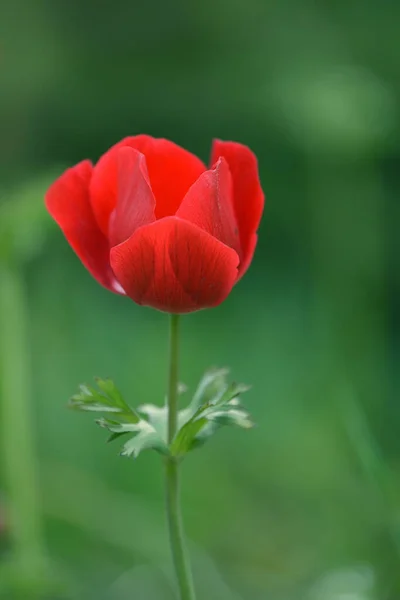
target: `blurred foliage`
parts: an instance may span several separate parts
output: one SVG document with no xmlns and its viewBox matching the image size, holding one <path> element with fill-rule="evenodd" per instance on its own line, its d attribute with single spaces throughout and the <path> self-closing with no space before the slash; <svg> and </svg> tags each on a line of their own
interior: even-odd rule
<svg viewBox="0 0 400 600">
<path fill-rule="evenodd" d="M 0 261 L 11 261 L 25 291 L 32 376 L 31 418 L 45 539 L 50 568 L 50 599 L 173 599 L 163 511 L 163 481 L 158 456 L 145 455 L 135 464 L 117 458 L 99 430 L 64 407 L 78 383 L 99 375 L 112 377 L 136 403 L 164 403 L 167 325 L 165 317 L 104 291 L 87 274 L 43 209 L 43 193 L 57 172 L 87 156 L 95 160 L 107 147 L 126 135 L 143 132 L 175 140 L 207 160 L 212 136 L 245 142 L 257 153 L 267 204 L 255 260 L 249 272 L 222 307 L 183 319 L 181 379 L 193 390 L 202 372 L 211 365 L 230 365 L 235 378 L 254 384 L 245 401 L 258 425 L 252 432 L 226 431 L 185 461 L 183 470 L 185 519 L 191 543 L 200 599 L 347 600 L 397 600 L 400 595 L 400 406 L 398 402 L 400 342 L 399 299 L 399 190 L 400 3 L 353 0 L 318 4 L 309 0 L 166 2 L 14 0 L 0 6 Z M 1 469 L 0 551 L 4 566 L 12 554 L 4 473 Z M 16 577 L 3 576 L 2 598 L 17 597 Z M 40 592 L 33 586 L 21 597 L 36 598 Z M 8 451 L 3 443 L 3 464 Z"/>
</svg>

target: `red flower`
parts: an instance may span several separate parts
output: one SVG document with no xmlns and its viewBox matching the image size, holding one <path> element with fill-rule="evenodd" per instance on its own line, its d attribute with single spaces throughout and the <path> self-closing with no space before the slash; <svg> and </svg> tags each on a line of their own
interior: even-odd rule
<svg viewBox="0 0 400 600">
<path fill-rule="evenodd" d="M 172 313 L 184 313 L 218 305 L 225 299 L 238 279 L 244 274 L 251 262 L 257 241 L 256 233 L 263 210 L 264 197 L 259 180 L 256 156 L 246 146 L 233 142 L 213 141 L 210 170 L 196 156 L 167 140 L 138 135 L 124 139 L 104 154 L 94 167 L 88 159 L 65 171 L 52 185 L 45 196 L 47 209 L 63 231 L 66 238 L 85 266 L 102 285 L 116 293 L 126 294 L 137 303 Z"/>
</svg>

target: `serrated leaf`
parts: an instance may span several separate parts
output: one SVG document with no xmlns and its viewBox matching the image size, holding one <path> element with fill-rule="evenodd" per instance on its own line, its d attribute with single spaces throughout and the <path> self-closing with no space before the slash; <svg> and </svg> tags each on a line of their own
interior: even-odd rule
<svg viewBox="0 0 400 600">
<path fill-rule="evenodd" d="M 70 402 L 70 406 L 72 409 L 85 411 L 100 412 L 104 412 L 121 413 L 120 409 L 116 407 L 108 406 L 105 404 L 94 402 L 83 402 L 74 400 L 73 402 Z"/>
<path fill-rule="evenodd" d="M 237 399 L 240 394 L 247 392 L 250 388 L 250 386 L 243 384 L 232 383 L 226 385 L 224 390 L 221 390 L 221 393 L 216 395 L 210 402 L 213 406 L 222 406 L 231 403 L 238 403 Z"/>
<path fill-rule="evenodd" d="M 123 436 L 130 436 L 121 451 L 121 456 L 137 457 L 143 449 L 151 448 L 165 455 L 181 457 L 201 445 L 222 427 L 230 425 L 248 429 L 252 424 L 248 414 L 240 405 L 239 398 L 240 394 L 248 390 L 246 385 L 226 382 L 228 371 L 224 369 L 212 369 L 204 375 L 188 407 L 179 411 L 177 418 L 177 432 L 170 448 L 167 440 L 168 418 L 168 409 L 166 405 L 161 407 L 151 404 L 141 405 L 136 411 L 130 408 L 113 382 L 109 379 L 96 379 L 97 388 L 81 384 L 78 393 L 71 398 L 70 406 L 78 410 L 102 413 L 103 417 L 97 420 L 98 425 L 111 431 L 108 441 L 113 441 Z M 182 384 L 178 392 L 184 391 Z"/>
<path fill-rule="evenodd" d="M 111 412 L 119 416 L 120 420 L 136 423 L 141 420 L 139 416 L 124 400 L 120 392 L 111 379 L 107 379 L 95 378 L 98 389 L 85 384 L 79 385 L 79 392 L 70 398 L 69 406 L 74 409 L 78 410 L 96 412 Z"/>
<path fill-rule="evenodd" d="M 137 423 L 120 423 L 103 418 L 96 421 L 100 426 L 108 429 L 113 434 L 110 438 L 115 439 L 123 435 L 129 434 L 133 434 L 130 440 L 125 443 L 121 452 L 121 456 L 124 456 L 136 458 L 143 449 L 153 449 L 165 455 L 169 454 L 168 447 L 151 424 L 142 419 Z"/>
<path fill-rule="evenodd" d="M 96 421 L 98 425 L 109 430 L 111 434 L 108 439 L 109 443 L 123 436 L 130 436 L 130 438 L 124 445 L 121 452 L 121 456 L 137 457 L 142 450 L 149 448 L 154 449 L 163 454 L 169 454 L 169 450 L 165 441 L 154 426 L 142 417 L 126 403 L 122 395 L 111 379 L 96 379 L 97 388 L 86 385 L 81 385 L 78 392 L 70 399 L 70 405 L 73 409 L 89 412 L 96 412 L 104 414 L 112 414 L 112 419 L 104 416 Z"/>
<path fill-rule="evenodd" d="M 156 432 L 151 433 L 145 432 L 141 432 L 135 437 L 129 440 L 123 447 L 121 452 L 121 456 L 137 458 L 141 451 L 147 449 L 153 449 L 164 455 L 169 455 L 168 447 L 162 442 Z"/>
<path fill-rule="evenodd" d="M 200 381 L 192 400 L 190 407 L 194 412 L 201 406 L 211 401 L 213 397 L 219 394 L 226 384 L 226 378 L 229 373 L 229 370 L 225 368 L 220 369 L 212 368 L 206 372 Z"/>
<path fill-rule="evenodd" d="M 107 440 L 108 443 L 114 441 L 122 436 L 124 436 L 128 435 L 128 432 L 114 432 L 116 433 L 112 433 Z"/>
<path fill-rule="evenodd" d="M 123 398 L 120 392 L 116 387 L 114 383 L 111 379 L 105 379 L 95 378 L 96 383 L 100 390 L 102 391 L 106 398 L 108 398 L 112 401 L 114 405 L 119 407 L 125 411 L 129 411 L 130 407 L 126 403 Z"/>
<path fill-rule="evenodd" d="M 209 414 L 207 416 L 208 419 L 222 426 L 225 425 L 235 425 L 245 429 L 253 428 L 253 424 L 249 417 L 248 413 L 245 410 L 233 409 L 225 410 L 213 411 Z"/>
<path fill-rule="evenodd" d="M 146 404 L 139 406 L 137 410 L 139 414 L 144 416 L 149 423 L 153 426 L 163 440 L 167 443 L 168 436 L 167 432 L 168 428 L 168 411 L 167 404 L 161 407 L 153 404 Z M 186 422 L 192 417 L 194 412 L 190 406 L 179 411 L 178 410 L 177 423 L 177 430 L 181 429 Z"/>
<path fill-rule="evenodd" d="M 253 425 L 246 411 L 240 407 L 239 395 L 249 389 L 248 385 L 234 383 L 228 384 L 226 380 L 227 370 L 210 370 L 203 378 L 189 407 L 189 417 L 180 428 L 171 446 L 171 453 L 175 456 L 183 456 L 188 452 L 201 445 L 221 427 L 230 425 L 248 429 Z M 204 402 L 199 405 L 200 398 Z"/>
<path fill-rule="evenodd" d="M 167 442 L 168 415 L 168 411 L 167 406 L 157 406 L 153 404 L 145 404 L 139 406 L 137 410 L 139 414 L 144 416 L 148 422 L 152 425 L 159 435 L 161 439 Z"/>
<path fill-rule="evenodd" d="M 193 441 L 198 435 L 203 428 L 207 425 L 208 421 L 206 418 L 200 418 L 198 419 L 190 419 L 178 432 L 175 438 L 172 443 L 171 448 L 171 453 L 175 456 L 182 456 L 188 452 L 192 447 Z"/>
</svg>

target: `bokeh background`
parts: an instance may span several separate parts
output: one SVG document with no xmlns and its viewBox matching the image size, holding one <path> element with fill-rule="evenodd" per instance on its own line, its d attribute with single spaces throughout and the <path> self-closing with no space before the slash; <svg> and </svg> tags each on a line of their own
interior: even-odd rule
<svg viewBox="0 0 400 600">
<path fill-rule="evenodd" d="M 174 140 L 207 161 L 212 137 L 241 141 L 256 151 L 267 202 L 255 258 L 251 269 L 222 307 L 183 318 L 181 376 L 191 390 L 209 365 L 230 365 L 235 378 L 253 385 L 245 400 L 258 425 L 252 432 L 225 431 L 183 464 L 184 511 L 200 600 L 398 600 L 400 596 L 400 502 L 399 303 L 400 80 L 399 3 L 355 0 L 318 3 L 310 0 L 182 1 L 13 0 L 0 5 L 0 442 L 0 597 L 6 599 L 169 600 L 173 598 L 163 508 L 163 480 L 158 456 L 146 452 L 135 462 L 118 458 L 118 445 L 105 445 L 105 432 L 93 425 L 91 417 L 69 412 L 65 404 L 80 382 L 91 382 L 93 375 L 112 376 L 131 403 L 163 402 L 166 374 L 167 318 L 108 292 L 90 278 L 42 207 L 46 187 L 63 169 L 87 157 L 94 160 L 121 137 L 142 132 Z"/>
</svg>

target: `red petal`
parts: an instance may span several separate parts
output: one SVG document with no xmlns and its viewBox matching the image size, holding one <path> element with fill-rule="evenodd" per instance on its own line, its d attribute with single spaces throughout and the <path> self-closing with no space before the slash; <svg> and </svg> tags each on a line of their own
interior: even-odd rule
<svg viewBox="0 0 400 600">
<path fill-rule="evenodd" d="M 145 155 L 151 187 L 156 199 L 156 219 L 175 214 L 179 206 L 189 188 L 206 169 L 201 160 L 194 155 L 170 141 L 163 139 L 158 139 L 145 135 L 124 138 L 101 157 L 95 168 L 91 186 L 91 199 L 94 212 L 100 227 L 104 233 L 108 236 L 108 223 L 110 215 L 116 204 L 117 184 L 117 157 L 115 150 L 123 146 L 130 146 Z"/>
<path fill-rule="evenodd" d="M 115 207 L 117 201 L 118 179 L 118 153 L 116 150 L 121 146 L 121 142 L 108 151 L 102 156 L 94 167 L 93 174 L 90 184 L 90 200 L 93 212 L 97 222 L 98 226 L 108 239 L 109 233 L 109 222 L 111 214 Z"/>
<path fill-rule="evenodd" d="M 206 169 L 202 161 L 193 154 L 172 142 L 165 139 L 158 139 L 145 135 L 140 135 L 130 139 L 130 144 L 145 155 L 151 185 L 156 201 L 156 215 L 157 219 L 175 214 L 190 187 Z"/>
<path fill-rule="evenodd" d="M 122 289 L 116 280 L 109 263 L 109 246 L 108 241 L 99 229 L 95 220 L 89 200 L 89 184 L 92 174 L 92 166 L 90 161 L 84 161 L 65 171 L 51 186 L 47 192 L 45 200 L 47 209 L 62 230 L 67 240 L 90 273 L 104 286 L 112 291 L 121 293 Z"/>
<path fill-rule="evenodd" d="M 258 229 L 264 206 L 264 196 L 259 179 L 257 158 L 247 146 L 234 142 L 224 142 L 220 140 L 214 140 L 211 155 L 211 164 L 214 164 L 222 155 L 227 161 L 233 178 L 233 203 L 238 224 L 242 251 L 242 261 L 238 271 L 241 277 L 250 264 L 252 259 L 255 247 L 254 235 Z"/>
<path fill-rule="evenodd" d="M 242 277 L 249 267 L 251 263 L 255 250 L 257 244 L 258 238 L 257 234 L 253 234 L 250 238 L 250 240 L 245 258 L 241 261 L 239 269 L 239 278 Z"/>
<path fill-rule="evenodd" d="M 177 216 L 193 223 L 236 251 L 240 257 L 241 253 L 239 234 L 233 207 L 232 190 L 232 180 L 228 165 L 225 159 L 221 157 L 213 169 L 209 170 L 202 174 L 189 190 L 175 216 Z"/>
<path fill-rule="evenodd" d="M 117 150 L 118 156 L 118 198 L 116 208 L 110 219 L 110 244 L 114 246 L 128 239 L 137 228 L 150 223 L 154 221 L 155 200 L 149 184 L 145 158 L 144 155 L 130 147 L 122 147 Z"/>
<path fill-rule="evenodd" d="M 176 217 L 168 217 L 139 229 L 125 242 L 111 249 L 111 263 L 114 271 L 127 293 L 135 302 L 167 312 L 176 313 L 185 313 L 220 304 L 230 292 L 237 278 L 237 267 L 239 260 L 236 252 L 194 225 Z"/>
</svg>

